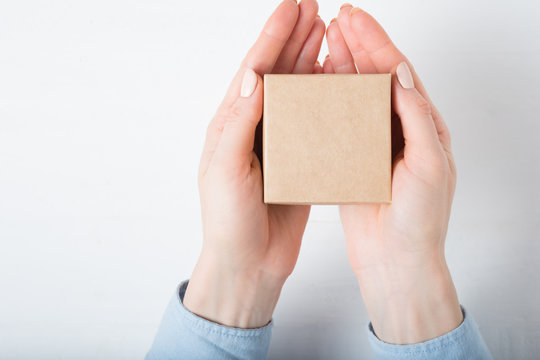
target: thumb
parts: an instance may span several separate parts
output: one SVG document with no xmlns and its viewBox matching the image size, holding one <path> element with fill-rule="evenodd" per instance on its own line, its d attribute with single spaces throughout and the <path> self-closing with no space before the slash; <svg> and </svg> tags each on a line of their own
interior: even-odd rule
<svg viewBox="0 0 540 360">
<path fill-rule="evenodd" d="M 244 72 L 240 93 L 238 97 L 230 108 L 225 114 L 224 125 L 222 136 L 216 150 L 216 156 L 222 157 L 226 158 L 227 162 L 233 162 L 240 163 L 246 161 L 251 162 L 256 128 L 261 118 L 263 101 L 262 97 L 263 91 L 263 83 L 261 78 L 253 70 L 249 68 Z"/>
<path fill-rule="evenodd" d="M 406 62 L 401 62 L 396 69 L 396 76 L 398 81 L 394 81 L 393 86 L 394 94 L 393 99 L 394 110 L 400 118 L 405 142 L 405 153 L 411 150 L 418 151 L 425 154 L 426 151 L 440 151 L 440 145 L 436 128 L 432 115 L 432 110 L 430 104 L 418 91 L 415 87 L 412 75 Z"/>
</svg>

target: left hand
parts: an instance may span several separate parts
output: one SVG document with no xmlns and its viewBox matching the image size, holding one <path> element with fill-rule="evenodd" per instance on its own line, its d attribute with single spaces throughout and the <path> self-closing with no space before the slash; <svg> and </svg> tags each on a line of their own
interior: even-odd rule
<svg viewBox="0 0 540 360">
<path fill-rule="evenodd" d="M 303 0 L 298 6 L 294 0 L 283 0 L 266 23 L 262 32 L 244 60 L 213 120 L 208 127 L 206 140 L 199 168 L 199 185 L 203 225 L 203 249 L 189 283 L 184 299 L 184 304 L 190 311 L 215 322 L 239 328 L 254 328 L 266 325 L 270 320 L 284 282 L 294 268 L 298 255 L 303 234 L 310 210 L 309 206 L 264 205 L 261 165 L 254 151 L 254 143 L 256 128 L 262 115 L 263 87 L 261 76 L 266 73 L 304 73 L 321 72 L 322 68 L 316 62 L 325 30 L 324 22 L 317 17 L 318 7 L 316 0 Z"/>
<path fill-rule="evenodd" d="M 437 337 L 456 328 L 463 319 L 456 292 L 444 257 L 444 245 L 456 181 L 456 169 L 451 151 L 449 131 L 408 60 L 394 45 L 384 30 L 371 15 L 350 5 L 343 5 L 336 20 L 329 25 L 327 35 L 330 56 L 323 66 L 326 73 L 333 73 L 384 73 L 397 73 L 399 81 L 393 75 L 392 99 L 395 115 L 392 120 L 393 171 L 391 204 L 368 204 L 340 206 L 340 214 L 346 238 L 350 263 L 356 275 L 376 334 L 383 341 L 396 344 L 416 343 Z"/>
</svg>

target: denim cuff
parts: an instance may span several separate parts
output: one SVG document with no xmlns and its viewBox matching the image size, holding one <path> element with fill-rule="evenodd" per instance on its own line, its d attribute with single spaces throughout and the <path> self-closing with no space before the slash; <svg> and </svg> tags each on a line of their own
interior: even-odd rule
<svg viewBox="0 0 540 360">
<path fill-rule="evenodd" d="M 210 333 L 218 336 L 233 337 L 259 337 L 263 339 L 270 338 L 271 331 L 273 326 L 273 319 L 266 325 L 259 328 L 247 329 L 231 327 L 219 324 L 203 318 L 189 311 L 183 304 L 183 299 L 190 280 L 185 280 L 178 286 L 177 295 L 176 310 L 179 316 L 181 316 L 184 324 L 188 325 L 193 332 L 200 336 L 206 336 Z"/>
<path fill-rule="evenodd" d="M 375 333 L 372 324 L 369 322 L 368 331 L 368 335 L 370 343 L 376 359 L 492 359 L 491 355 L 479 332 L 479 330 L 471 315 L 466 312 L 465 308 L 461 306 L 464 321 L 455 329 L 441 336 L 421 343 L 406 345 L 398 345 L 386 343 L 380 340 Z"/>
<path fill-rule="evenodd" d="M 244 329 L 225 326 L 200 317 L 188 310 L 182 303 L 188 284 L 187 280 L 179 285 L 169 303 L 151 348 L 146 356 L 146 360 L 182 359 L 205 360 L 209 359 L 232 360 L 242 360 L 265 359 L 268 353 L 271 336 L 273 321 L 261 328 L 249 329 Z"/>
</svg>

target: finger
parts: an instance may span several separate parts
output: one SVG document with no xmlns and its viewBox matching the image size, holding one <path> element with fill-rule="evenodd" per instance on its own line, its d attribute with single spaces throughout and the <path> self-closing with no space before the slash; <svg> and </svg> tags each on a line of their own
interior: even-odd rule
<svg viewBox="0 0 540 360">
<path fill-rule="evenodd" d="M 331 74 L 335 73 L 332 62 L 330 56 L 331 55 L 327 55 L 323 64 L 323 72 L 327 74 Z"/>
<path fill-rule="evenodd" d="M 311 72 L 319 54 L 322 42 L 325 32 L 325 25 L 322 19 L 316 17 L 311 30 L 296 60 L 292 73 L 302 74 Z"/>
<path fill-rule="evenodd" d="M 342 9 L 338 22 L 360 73 L 367 72 L 373 72 L 386 73 L 393 72 L 401 62 L 406 61 L 409 67 L 415 83 L 415 87 L 420 93 L 430 104 L 433 118 L 441 143 L 446 149 L 450 149 L 450 137 L 447 127 L 439 113 L 429 97 L 420 79 L 411 64 L 392 42 L 390 38 L 379 23 L 368 13 L 358 8 L 354 8 L 349 11 L 349 16 L 345 18 L 346 13 L 346 9 Z"/>
<path fill-rule="evenodd" d="M 215 116 L 207 128 L 206 138 L 200 165 L 200 173 L 205 173 L 221 136 L 224 125 L 223 120 L 229 112 L 231 107 L 236 101 L 240 92 L 242 77 L 248 67 L 258 73 L 262 74 L 270 72 L 274 66 L 277 59 L 295 26 L 298 16 L 298 7 L 294 0 L 283 0 L 270 17 L 265 24 L 262 31 L 254 45 L 250 49 L 247 54 L 233 80 Z"/>
<path fill-rule="evenodd" d="M 291 73 L 294 67 L 300 52 L 312 28 L 316 18 L 318 10 L 318 3 L 314 0 L 304 0 L 300 2 L 298 19 L 294 28 L 282 50 L 276 62 L 272 71 L 274 73 Z"/>
<path fill-rule="evenodd" d="M 323 69 L 320 63 L 317 61 L 314 66 L 313 69 L 313 74 L 319 74 L 323 73 Z"/>
<path fill-rule="evenodd" d="M 327 40 L 329 52 L 335 73 L 357 73 L 353 58 L 342 35 L 339 27 L 336 21 L 332 20 L 327 29 Z"/>
<path fill-rule="evenodd" d="M 394 70 L 399 63 L 407 60 L 392 42 L 388 35 L 379 23 L 368 13 L 358 8 L 353 8 L 348 11 L 347 17 L 347 9 L 342 9 L 341 16 L 338 20 L 352 54 L 361 72 L 360 66 L 371 63 L 371 65 L 363 70 L 367 71 L 382 73 L 388 73 Z M 416 87 L 426 99 L 428 98 L 424 88 L 420 80 L 411 68 L 412 73 L 415 81 Z"/>
<path fill-rule="evenodd" d="M 270 17 L 265 24 L 255 44 L 251 47 L 235 77 L 222 104 L 222 108 L 232 105 L 236 100 L 239 89 L 241 84 L 242 76 L 247 68 L 253 69 L 256 73 L 261 74 L 269 73 L 274 67 L 276 62 L 296 25 L 299 14 L 299 8 L 294 0 L 283 0 Z"/>
<path fill-rule="evenodd" d="M 224 119 L 224 126 L 222 135 L 218 144 L 214 158 L 221 159 L 230 166 L 240 168 L 245 165 L 251 163 L 253 153 L 253 149 L 256 127 L 260 120 L 262 113 L 262 95 L 263 91 L 262 86 L 262 79 L 253 70 L 247 69 L 243 77 L 240 94 L 236 101 Z"/>
<path fill-rule="evenodd" d="M 337 19 L 342 34 L 349 48 L 359 73 L 363 73 L 368 74 L 373 73 L 377 73 L 377 69 L 369 57 L 370 56 L 366 56 L 365 52 L 355 33 L 351 30 L 350 23 L 350 13 L 353 8 L 351 4 L 345 4 L 341 6 Z"/>
<path fill-rule="evenodd" d="M 397 68 L 396 75 L 393 82 L 393 106 L 396 113 L 400 117 L 405 143 L 405 159 L 412 152 L 426 156 L 433 154 L 440 154 L 442 149 L 439 141 L 438 136 L 432 116 L 431 107 L 430 103 L 425 99 L 415 87 L 414 80 L 406 62 L 401 62 Z"/>
</svg>

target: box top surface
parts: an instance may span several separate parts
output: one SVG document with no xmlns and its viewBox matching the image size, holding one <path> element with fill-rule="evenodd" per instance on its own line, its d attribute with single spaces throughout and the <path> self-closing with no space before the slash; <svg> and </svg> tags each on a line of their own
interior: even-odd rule
<svg viewBox="0 0 540 360">
<path fill-rule="evenodd" d="M 297 75 L 271 74 L 264 76 L 263 156 L 264 194 L 266 203 L 311 204 L 334 204 L 390 201 L 391 168 L 390 97 L 391 74 L 371 74 L 367 75 L 349 74 Z"/>
</svg>

